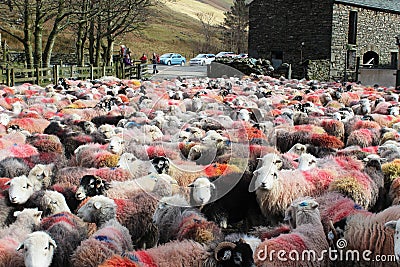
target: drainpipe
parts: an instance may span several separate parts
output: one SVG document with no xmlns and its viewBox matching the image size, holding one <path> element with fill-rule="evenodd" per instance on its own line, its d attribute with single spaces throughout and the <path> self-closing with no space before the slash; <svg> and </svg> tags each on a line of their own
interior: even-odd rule
<svg viewBox="0 0 400 267">
<path fill-rule="evenodd" d="M 396 85 L 395 87 L 398 91 L 400 88 L 400 35 L 398 35 L 394 38 L 396 38 L 396 44 L 398 47 L 398 57 L 397 64 L 396 81 Z"/>
</svg>

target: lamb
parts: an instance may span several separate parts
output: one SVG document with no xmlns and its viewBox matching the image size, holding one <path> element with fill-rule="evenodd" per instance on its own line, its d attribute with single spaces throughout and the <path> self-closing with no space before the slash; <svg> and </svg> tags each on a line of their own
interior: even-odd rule
<svg viewBox="0 0 400 267">
<path fill-rule="evenodd" d="M 112 219 L 116 219 L 123 225 L 128 228 L 130 234 L 131 234 L 133 243 L 139 248 L 151 247 L 156 243 L 157 237 L 157 230 L 151 219 L 156 208 L 157 202 L 153 195 L 143 192 L 138 194 L 130 200 L 117 199 L 113 200 L 107 197 L 99 195 L 91 198 L 82 206 L 81 206 L 77 212 L 78 217 L 82 218 L 85 222 L 92 222 L 99 226 L 105 222 Z"/>
<path fill-rule="evenodd" d="M 24 206 L 28 208 L 33 208 L 37 207 L 41 211 L 43 211 L 43 216 L 50 216 L 50 215 L 62 212 L 70 212 L 70 209 L 66 202 L 64 196 L 60 193 L 55 191 L 49 190 L 41 190 L 33 193 L 31 197 L 27 201 Z M 22 202 L 18 204 L 23 204 Z"/>
<path fill-rule="evenodd" d="M 49 188 L 52 183 L 52 179 L 53 173 L 54 164 L 45 165 L 43 164 L 36 164 L 29 172 L 28 176 L 27 177 L 33 184 L 35 192 L 36 191 L 45 188 L 45 189 Z"/>
<path fill-rule="evenodd" d="M 292 202 L 286 213 L 286 218 L 295 222 L 295 227 L 291 233 L 281 235 L 275 238 L 264 240 L 257 248 L 255 254 L 255 262 L 257 266 L 328 266 L 327 258 L 321 261 L 317 260 L 324 250 L 327 251 L 329 246 L 321 223 L 318 207 L 318 203 L 313 199 L 307 198 L 301 198 Z M 314 252 L 314 255 L 309 255 L 309 260 L 300 257 L 305 250 Z M 274 252 L 282 251 L 281 250 L 286 252 L 284 254 L 274 255 Z M 287 261 L 281 261 L 279 257 L 283 256 Z M 286 258 L 288 254 L 292 257 L 290 259 Z M 296 254 L 292 254 L 295 250 Z M 295 261 L 291 260 L 295 257 Z"/>
</svg>

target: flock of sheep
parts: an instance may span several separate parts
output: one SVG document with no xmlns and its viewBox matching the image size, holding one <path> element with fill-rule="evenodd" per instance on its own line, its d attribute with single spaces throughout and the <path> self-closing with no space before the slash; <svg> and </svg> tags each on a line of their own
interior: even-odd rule
<svg viewBox="0 0 400 267">
<path fill-rule="evenodd" d="M 196 79 L 180 79 L 153 81 L 121 80 L 111 77 L 90 81 L 62 80 L 45 88 L 28 84 L 12 87 L 0 86 L 0 266 L 18 267 L 77 266 L 158 266 L 162 267 L 217 266 L 227 267 L 280 266 L 396 266 L 400 259 L 400 142 L 399 94 L 394 88 L 368 87 L 353 83 L 344 83 L 280 79 L 255 75 L 242 78 Z"/>
</svg>

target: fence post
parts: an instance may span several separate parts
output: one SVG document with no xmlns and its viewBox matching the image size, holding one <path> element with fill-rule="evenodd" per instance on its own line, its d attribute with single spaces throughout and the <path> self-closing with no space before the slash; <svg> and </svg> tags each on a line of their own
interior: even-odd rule
<svg viewBox="0 0 400 267">
<path fill-rule="evenodd" d="M 114 65 L 115 69 L 115 75 L 117 78 L 121 78 L 119 76 L 119 60 L 117 60 Z"/>
<path fill-rule="evenodd" d="M 38 85 L 40 85 L 40 75 L 39 68 L 38 65 L 35 69 L 36 75 L 35 74 L 36 78 L 35 76 L 37 84 Z"/>
<path fill-rule="evenodd" d="M 136 78 L 139 79 L 140 79 L 142 70 L 141 71 L 142 65 L 140 64 L 141 63 L 137 64 L 137 73 Z"/>
<path fill-rule="evenodd" d="M 122 63 L 122 71 L 121 75 L 122 77 L 120 78 L 125 79 L 125 65 L 126 64 Z"/>
<path fill-rule="evenodd" d="M 102 70 L 102 77 L 106 76 L 106 65 L 103 65 Z"/>
<path fill-rule="evenodd" d="M 6 82 L 7 86 L 11 86 L 11 71 L 8 67 L 7 65 L 6 74 Z"/>
<path fill-rule="evenodd" d="M 14 86 L 15 84 L 15 75 L 14 68 L 12 68 L 11 71 L 11 86 Z"/>
<path fill-rule="evenodd" d="M 54 84 L 57 84 L 59 79 L 59 65 L 54 65 L 53 68 L 53 74 Z"/>
<path fill-rule="evenodd" d="M 71 65 L 70 68 L 70 78 L 74 77 L 73 76 L 73 73 L 74 65 Z"/>
<path fill-rule="evenodd" d="M 94 78 L 94 69 L 92 64 L 90 64 L 90 71 L 89 69 L 90 75 L 89 73 L 90 77 L 90 80 L 93 80 Z"/>
</svg>

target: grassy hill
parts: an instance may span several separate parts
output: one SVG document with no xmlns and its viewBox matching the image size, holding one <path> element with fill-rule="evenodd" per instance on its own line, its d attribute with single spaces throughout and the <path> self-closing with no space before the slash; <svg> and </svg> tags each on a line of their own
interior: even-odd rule
<svg viewBox="0 0 400 267">
<path fill-rule="evenodd" d="M 140 33 L 130 33 L 117 39 L 114 49 L 116 54 L 119 49 L 119 45 L 123 44 L 129 47 L 133 53 L 133 58 L 138 59 L 142 53 L 151 54 L 155 52 L 160 54 L 170 52 L 178 52 L 189 58 L 200 52 L 217 52 L 224 49 L 223 44 L 218 40 L 214 38 L 212 42 L 212 47 L 203 49 L 208 51 L 201 51 L 199 43 L 203 42 L 204 36 L 201 28 L 201 24 L 196 15 L 199 12 L 213 14 L 214 18 L 213 24 L 217 25 L 221 23 L 224 17 L 223 12 L 229 10 L 234 0 L 176 0 L 174 1 L 165 1 L 165 4 L 160 4 L 154 7 L 152 14 L 146 24 L 146 26 Z M 74 53 L 75 49 L 75 45 L 74 40 L 76 36 L 70 31 L 60 35 L 54 49 L 54 53 Z M 3 35 L 12 50 L 23 50 L 22 45 L 14 40 L 7 38 L 7 35 Z"/>
</svg>

